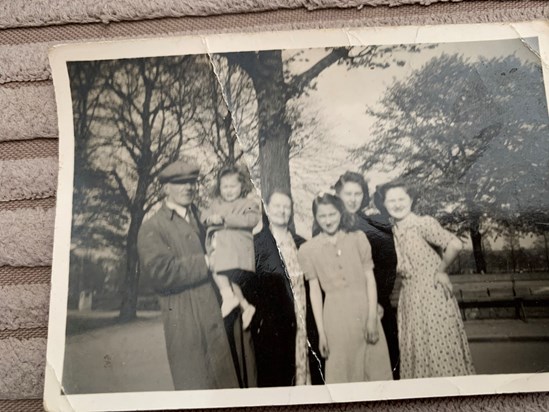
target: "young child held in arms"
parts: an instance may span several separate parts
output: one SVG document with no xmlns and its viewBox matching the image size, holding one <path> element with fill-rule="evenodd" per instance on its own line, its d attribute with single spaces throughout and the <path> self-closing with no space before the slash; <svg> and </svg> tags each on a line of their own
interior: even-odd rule
<svg viewBox="0 0 549 412">
<path fill-rule="evenodd" d="M 239 286 L 251 273 L 255 273 L 255 256 L 252 230 L 259 223 L 261 216 L 259 199 L 251 193 L 252 185 L 246 169 L 235 166 L 228 166 L 221 169 L 218 174 L 214 200 L 202 216 L 203 223 L 207 226 L 206 247 L 215 282 L 220 292 L 222 300 L 221 312 L 224 318 L 240 305 L 242 312 L 242 320 L 244 329 L 248 329 L 256 309 L 245 298 Z"/>
</svg>

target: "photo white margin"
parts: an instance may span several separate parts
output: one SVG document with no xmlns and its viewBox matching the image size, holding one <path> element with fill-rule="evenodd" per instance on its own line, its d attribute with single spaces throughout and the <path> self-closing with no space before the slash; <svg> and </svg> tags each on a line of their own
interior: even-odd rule
<svg viewBox="0 0 549 412">
<path fill-rule="evenodd" d="M 59 129 L 59 172 L 53 257 L 44 401 L 47 410 L 64 411 L 111 411 L 157 409 L 233 407 L 241 406 L 286 405 L 379 400 L 525 392 L 544 392 L 549 390 L 549 373 L 492 375 L 484 375 L 314 386 L 187 391 L 139 392 L 74 395 L 62 395 L 62 379 L 67 309 L 69 260 L 71 229 L 74 159 L 74 138 L 72 104 L 67 67 L 67 61 L 80 61 L 241 51 L 394 44 L 445 43 L 538 37 L 546 95 L 549 96 L 549 21 L 536 21 L 516 23 L 497 23 L 340 29 L 299 30 L 256 33 L 197 35 L 115 41 L 94 42 L 53 46 L 49 55 L 56 95 Z"/>
</svg>

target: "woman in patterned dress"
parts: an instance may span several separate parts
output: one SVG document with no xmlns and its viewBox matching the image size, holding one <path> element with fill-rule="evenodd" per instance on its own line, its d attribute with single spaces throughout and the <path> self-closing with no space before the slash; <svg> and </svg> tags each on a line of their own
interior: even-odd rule
<svg viewBox="0 0 549 412">
<path fill-rule="evenodd" d="M 341 200 L 334 194 L 325 193 L 317 196 L 313 202 L 314 227 L 316 235 L 299 249 L 299 261 L 309 283 L 311 304 L 318 331 L 320 353 L 326 359 L 326 383 L 341 383 L 383 380 L 392 380 L 392 375 L 387 344 L 379 318 L 377 307 L 377 296 L 370 245 L 364 233 L 360 231 L 350 231 L 350 219 Z M 322 299 L 321 288 L 325 293 L 324 303 Z"/>
<path fill-rule="evenodd" d="M 418 216 L 411 211 L 414 199 L 409 188 L 403 183 L 393 182 L 378 188 L 379 199 L 394 222 L 393 230 L 398 262 L 398 271 L 402 279 L 398 308 L 398 324 L 400 355 L 400 374 L 402 379 L 467 375 L 475 373 L 467 339 L 457 302 L 452 292 L 452 285 L 446 270 L 462 249 L 462 242 L 455 236 L 446 230 L 431 216 Z"/>
<path fill-rule="evenodd" d="M 306 292 L 303 272 L 301 270 L 298 260 L 298 250 L 293 236 L 288 227 L 293 207 L 292 200 L 289 194 L 278 191 L 274 191 L 269 197 L 267 205 L 267 213 L 270 223 L 270 229 L 275 239 L 281 255 L 283 259 L 286 271 L 289 277 L 294 298 L 294 306 L 296 321 L 295 354 L 295 385 L 303 385 L 311 383 L 308 359 L 308 348 L 306 324 Z"/>
</svg>

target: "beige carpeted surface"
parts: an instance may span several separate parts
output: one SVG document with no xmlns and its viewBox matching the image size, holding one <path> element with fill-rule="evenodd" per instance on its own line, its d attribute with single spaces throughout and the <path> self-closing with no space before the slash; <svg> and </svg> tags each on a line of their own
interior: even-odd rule
<svg viewBox="0 0 549 412">
<path fill-rule="evenodd" d="M 105 0 L 85 0 L 81 2 L 58 0 L 27 2 L 20 0 L 0 0 L 0 132 L 0 292 L 0 411 L 25 411 L 42 410 L 41 401 L 47 327 L 47 312 L 55 198 L 57 143 L 57 127 L 53 89 L 47 59 L 47 47 L 60 42 L 202 32 L 325 27 L 394 25 L 526 20 L 549 17 L 549 4 L 545 1 L 515 1 L 465 0 L 461 2 L 440 2 L 424 0 L 296 0 L 282 1 L 238 0 L 206 0 L 198 1 L 156 0 L 147 2 L 128 0 L 114 2 Z M 549 396 L 542 394 L 512 395 L 354 404 L 268 408 L 273 411 L 315 410 L 432 411 L 436 410 L 453 411 L 526 411 L 549 410 Z M 386 7 L 397 4 L 409 4 L 398 7 Z M 258 10 L 262 12 L 241 14 Z M 108 24 L 96 22 L 117 22 Z"/>
<path fill-rule="evenodd" d="M 48 157 L 46 158 L 30 158 L 15 160 L 0 160 L 0 181 L 4 182 L 0 189 L 0 201 L 4 201 L 51 197 L 55 195 L 57 179 L 57 157 Z"/>
<path fill-rule="evenodd" d="M 77 2 L 69 0 L 40 0 L 32 2 L 21 0 L 12 0 L 5 3 L 4 16 L 0 18 L 0 28 L 40 26 L 71 23 L 108 22 L 169 17 L 196 16 L 204 16 L 231 13 L 240 13 L 282 9 L 290 9 L 305 8 L 311 10 L 326 8 L 361 8 L 365 6 L 394 6 L 415 4 L 426 5 L 449 0 L 272 0 L 268 1 L 252 0 L 208 0 L 194 1 L 152 0 L 145 2 L 136 2 L 132 0 L 120 0 L 115 2 L 108 0 L 82 0 Z"/>
</svg>

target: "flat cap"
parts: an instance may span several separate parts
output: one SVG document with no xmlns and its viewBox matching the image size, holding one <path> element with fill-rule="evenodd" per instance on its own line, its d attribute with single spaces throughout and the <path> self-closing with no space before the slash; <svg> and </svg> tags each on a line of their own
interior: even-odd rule
<svg viewBox="0 0 549 412">
<path fill-rule="evenodd" d="M 186 160 L 179 160 L 172 163 L 165 168 L 159 175 L 159 180 L 161 184 L 168 183 L 180 183 L 192 181 L 196 181 L 199 176 L 199 166 L 192 161 Z"/>
</svg>

